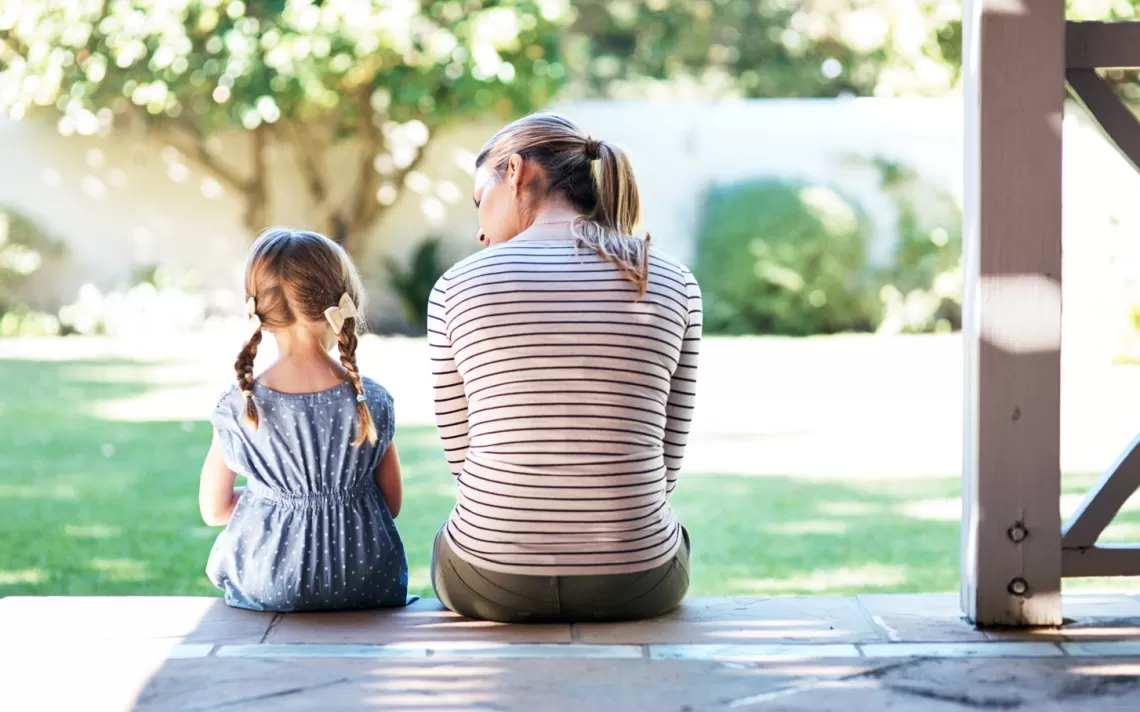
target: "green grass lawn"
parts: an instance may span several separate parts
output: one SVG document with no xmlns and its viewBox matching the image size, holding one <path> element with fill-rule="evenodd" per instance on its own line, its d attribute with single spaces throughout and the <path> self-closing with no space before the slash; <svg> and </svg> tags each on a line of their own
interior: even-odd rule
<svg viewBox="0 0 1140 712">
<path fill-rule="evenodd" d="M 197 512 L 197 474 L 211 436 L 206 412 L 196 421 L 125 421 L 109 416 L 103 404 L 158 395 L 181 384 L 152 378 L 155 365 L 123 360 L 44 362 L 0 359 L 0 596 L 21 594 L 218 595 L 202 571 L 217 530 L 202 525 Z M 958 483 L 955 478 L 847 482 L 798 478 L 736 476 L 686 472 L 674 501 L 694 540 L 694 595 L 822 594 L 826 593 L 952 591 L 958 585 Z M 427 571 L 430 543 L 453 503 L 453 486 L 432 428 L 412 428 L 397 433 L 406 479 L 405 507 L 398 524 L 407 547 L 414 591 L 430 595 Z M 1126 511 L 1114 531 L 1127 534 L 1140 530 L 1140 511 Z M 1093 477 L 1066 477 L 1065 492 L 1082 493 Z"/>
</svg>

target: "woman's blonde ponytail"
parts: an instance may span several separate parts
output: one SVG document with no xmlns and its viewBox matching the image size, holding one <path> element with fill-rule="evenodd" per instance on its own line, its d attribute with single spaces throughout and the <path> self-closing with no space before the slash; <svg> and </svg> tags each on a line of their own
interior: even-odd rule
<svg viewBox="0 0 1140 712">
<path fill-rule="evenodd" d="M 590 250 L 615 264 L 621 272 L 637 286 L 638 297 L 644 296 L 648 287 L 649 264 L 649 237 L 643 241 L 631 236 L 640 219 L 640 198 L 632 165 L 625 153 L 615 145 L 587 138 L 583 147 L 586 157 L 591 160 L 596 201 L 594 210 L 589 216 L 574 223 L 572 232 L 579 246 Z"/>
<path fill-rule="evenodd" d="M 591 219 L 603 227 L 624 235 L 631 235 L 640 220 L 640 200 L 632 165 L 624 151 L 616 146 L 600 140 L 597 144 L 598 158 L 595 162 L 593 171 L 597 201 L 595 209 Z"/>
</svg>

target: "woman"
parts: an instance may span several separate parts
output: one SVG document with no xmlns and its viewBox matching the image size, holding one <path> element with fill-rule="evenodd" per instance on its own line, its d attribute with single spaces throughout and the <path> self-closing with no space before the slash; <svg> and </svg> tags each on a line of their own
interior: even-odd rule
<svg viewBox="0 0 1140 712">
<path fill-rule="evenodd" d="M 432 564 L 434 590 L 446 607 L 465 616 L 502 622 L 616 620 L 653 617 L 677 607 L 689 587 L 689 537 L 675 517 L 668 499 L 677 482 L 693 410 L 702 314 L 699 287 L 687 268 L 649 250 L 649 241 L 632 238 L 641 208 L 630 161 L 615 145 L 591 139 L 563 117 L 541 113 L 516 121 L 494 136 L 478 156 L 474 193 L 482 243 L 490 247 L 453 267 L 437 282 L 428 311 L 439 430 L 459 491 L 457 506 L 436 540 Z"/>
</svg>

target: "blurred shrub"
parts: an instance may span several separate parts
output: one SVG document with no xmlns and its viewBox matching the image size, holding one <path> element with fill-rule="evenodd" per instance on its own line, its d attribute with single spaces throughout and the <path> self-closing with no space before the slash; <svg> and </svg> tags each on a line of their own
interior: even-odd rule
<svg viewBox="0 0 1140 712">
<path fill-rule="evenodd" d="M 399 262 L 391 258 L 386 259 L 384 266 L 392 290 L 398 298 L 404 312 L 404 319 L 417 336 L 426 333 L 428 300 L 437 281 L 450 266 L 443 254 L 441 238 L 432 236 L 425 239 L 415 248 L 407 267 L 402 266 Z"/>
<path fill-rule="evenodd" d="M 54 336 L 59 334 L 61 326 L 59 321 L 54 315 L 30 310 L 22 305 L 4 313 L 0 318 L 0 338 L 7 338 L 41 336 Z"/>
<path fill-rule="evenodd" d="M 105 318 L 104 295 L 95 285 L 85 284 L 80 288 L 75 302 L 61 307 L 59 311 L 59 317 L 64 333 L 69 334 L 91 335 L 105 333 Z"/>
<path fill-rule="evenodd" d="M 879 159 L 874 162 L 880 172 L 882 192 L 893 202 L 897 215 L 895 230 L 897 242 L 890 264 L 876 274 L 884 309 L 877 331 L 885 333 L 910 333 L 943 332 L 960 329 L 961 323 L 961 296 L 962 286 L 961 263 L 962 237 L 960 207 L 952 194 L 940 185 L 923 179 L 916 171 L 900 164 Z"/>
<path fill-rule="evenodd" d="M 181 274 L 162 267 L 142 267 L 136 274 L 132 286 L 103 293 L 96 285 L 86 284 L 80 288 L 75 302 L 59 309 L 59 320 L 64 333 L 87 335 L 98 334 L 151 336 L 166 333 L 183 333 L 200 329 L 205 322 L 208 310 L 206 299 L 199 290 L 196 276 L 191 273 Z"/>
<path fill-rule="evenodd" d="M 695 274 L 701 284 L 705 303 L 705 328 L 709 333 L 802 335 L 870 330 L 877 321 L 878 301 L 866 267 L 869 222 L 857 205 L 827 187 L 770 180 L 760 180 L 712 188 L 707 198 L 699 236 Z"/>
<path fill-rule="evenodd" d="M 705 296 L 705 323 L 708 333 L 802 335 L 874 330 L 883 333 L 922 333 L 952 331 L 961 325 L 961 222 L 959 206 L 949 192 L 900 164 L 876 159 L 882 192 L 893 204 L 896 214 L 894 249 L 885 264 L 874 266 L 868 263 L 868 248 L 873 236 L 871 226 L 859 206 L 828 187 L 766 179 L 713 188 L 707 199 L 699 238 L 695 271 Z"/>
<path fill-rule="evenodd" d="M 0 207 L 0 316 L 17 309 L 26 314 L 20 296 L 20 289 L 34 273 L 40 270 L 46 260 L 60 255 L 63 251 L 62 244 L 49 235 L 34 221 L 9 208 Z M 16 316 L 8 324 L 16 323 Z"/>
</svg>

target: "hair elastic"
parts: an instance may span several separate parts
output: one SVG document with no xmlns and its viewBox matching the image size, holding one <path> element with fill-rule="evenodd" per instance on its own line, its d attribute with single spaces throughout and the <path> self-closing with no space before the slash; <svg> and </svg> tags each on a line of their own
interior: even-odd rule
<svg viewBox="0 0 1140 712">
<path fill-rule="evenodd" d="M 356 401 L 359 402 L 363 402 L 367 399 L 366 398 L 365 394 L 361 393 L 356 396 Z"/>
</svg>

